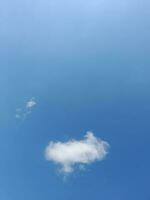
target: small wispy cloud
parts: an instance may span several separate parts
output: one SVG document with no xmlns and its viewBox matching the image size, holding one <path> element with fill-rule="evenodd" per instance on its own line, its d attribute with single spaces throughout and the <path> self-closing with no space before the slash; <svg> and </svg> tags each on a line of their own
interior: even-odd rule
<svg viewBox="0 0 150 200">
<path fill-rule="evenodd" d="M 15 117 L 18 119 L 24 119 L 22 120 L 26 119 L 27 116 L 31 114 L 33 109 L 37 104 L 35 100 L 35 98 L 30 98 L 32 99 L 28 100 L 22 108 L 17 108 L 16 111 Z"/>
<path fill-rule="evenodd" d="M 36 104 L 36 103 L 33 97 L 32 99 L 27 102 L 26 104 L 26 108 L 29 109 L 35 106 Z"/>
<path fill-rule="evenodd" d="M 67 174 L 72 173 L 77 165 L 79 170 L 80 170 L 84 169 L 86 165 L 99 161 L 103 160 L 106 156 L 108 152 L 109 145 L 108 142 L 102 140 L 94 136 L 95 135 L 91 132 L 87 132 L 83 139 L 81 140 L 70 140 L 66 142 L 56 142 L 50 141 L 49 145 L 46 148 L 45 152 L 45 156 L 46 160 L 51 161 L 60 166 L 60 171 L 65 174 Z"/>
</svg>

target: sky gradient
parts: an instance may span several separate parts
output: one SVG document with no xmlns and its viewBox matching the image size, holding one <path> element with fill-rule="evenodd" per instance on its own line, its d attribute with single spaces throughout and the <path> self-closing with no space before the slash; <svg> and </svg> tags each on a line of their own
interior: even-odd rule
<svg viewBox="0 0 150 200">
<path fill-rule="evenodd" d="M 150 50 L 150 14 L 149 10 L 150 4 L 149 0 L 128 0 L 124 1 L 116 0 L 92 0 L 78 0 L 74 1 L 66 0 L 27 0 L 20 1 L 0 0 L 0 52 L 1 56 L 0 63 L 0 152 L 0 200 L 7 200 L 71 200 L 81 199 L 88 200 L 150 200 L 150 186 L 150 160 L 149 156 L 150 148 L 150 128 L 149 124 L 150 114 L 150 58 L 149 54 Z M 104 160 L 87 166 L 85 170 L 79 170 L 72 174 L 64 181 L 62 174 L 58 173 L 56 165 L 45 160 L 44 151 L 50 141 L 58 141 L 65 142 L 73 139 L 82 140 L 87 131 L 92 131 L 97 138 L 101 138 L 110 144 L 109 153 Z M 16 109 L 23 109 L 26 113 L 26 103 L 33 98 L 37 102 L 31 113 L 24 118 L 16 118 Z"/>
</svg>

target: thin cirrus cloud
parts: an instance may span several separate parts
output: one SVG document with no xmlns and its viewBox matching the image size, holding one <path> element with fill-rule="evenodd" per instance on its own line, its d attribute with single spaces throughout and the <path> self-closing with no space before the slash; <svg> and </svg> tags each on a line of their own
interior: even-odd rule
<svg viewBox="0 0 150 200">
<path fill-rule="evenodd" d="M 35 106 L 36 104 L 36 103 L 33 97 L 32 99 L 27 102 L 26 104 L 26 108 L 29 109 Z"/>
<path fill-rule="evenodd" d="M 93 163 L 97 161 L 100 161 L 104 159 L 108 153 L 109 146 L 108 142 L 102 140 L 98 138 L 91 132 L 87 132 L 83 139 L 81 140 L 70 140 L 66 142 L 56 142 L 50 141 L 49 145 L 46 147 L 45 152 L 45 156 L 46 160 L 50 161 L 56 164 L 60 167 L 60 171 L 63 173 L 68 174 L 74 172 L 76 166 L 80 166 L 79 167 L 78 169 L 85 168 L 86 165 Z"/>
<path fill-rule="evenodd" d="M 23 108 L 18 108 L 16 109 L 16 113 L 15 117 L 19 119 L 24 119 L 29 115 L 32 113 L 33 107 L 35 107 L 37 103 L 36 102 L 34 98 L 32 98 L 26 102 Z"/>
</svg>

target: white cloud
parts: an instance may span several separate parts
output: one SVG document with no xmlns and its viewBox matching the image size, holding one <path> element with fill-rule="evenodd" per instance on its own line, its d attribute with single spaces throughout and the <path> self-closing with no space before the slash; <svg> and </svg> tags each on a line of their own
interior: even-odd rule
<svg viewBox="0 0 150 200">
<path fill-rule="evenodd" d="M 61 172 L 65 173 L 69 173 L 73 172 L 76 165 L 78 165 L 80 170 L 80 166 L 85 167 L 85 165 L 92 163 L 96 161 L 100 161 L 105 158 L 106 154 L 107 156 L 109 146 L 108 142 L 102 140 L 98 138 L 96 138 L 92 132 L 87 132 L 87 134 L 85 135 L 83 140 L 70 140 L 66 142 L 53 142 L 52 140 L 46 148 L 45 152 L 45 156 L 46 160 L 52 161 L 56 164 L 60 165 L 61 169 Z"/>
<path fill-rule="evenodd" d="M 32 112 L 33 107 L 35 107 L 37 103 L 36 102 L 34 99 L 35 98 L 31 98 L 30 100 L 25 103 L 24 107 L 20 108 L 18 108 L 17 107 L 15 116 L 17 119 L 21 119 L 25 120 L 27 116 L 31 114 Z"/>
<path fill-rule="evenodd" d="M 36 104 L 35 100 L 33 98 L 26 103 L 26 108 L 31 108 L 35 106 Z"/>
</svg>

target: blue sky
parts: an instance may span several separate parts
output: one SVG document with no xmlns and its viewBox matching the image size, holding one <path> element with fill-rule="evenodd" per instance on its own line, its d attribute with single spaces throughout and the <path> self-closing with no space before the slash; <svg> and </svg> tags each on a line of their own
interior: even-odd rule
<svg viewBox="0 0 150 200">
<path fill-rule="evenodd" d="M 150 148 L 150 128 L 149 124 L 150 114 L 150 66 L 149 50 L 150 46 L 149 37 L 150 33 L 149 10 L 150 2 L 146 0 L 128 0 L 124 1 L 98 0 L 89 1 L 81 0 L 72 1 L 32 0 L 20 1 L 0 0 L 0 7 L 0 93 L 0 170 L 0 200 L 41 200 L 45 199 L 59 200 L 75 199 L 94 200 L 134 200 L 150 200 L 149 182 L 150 178 L 150 160 L 149 156 Z M 99 162 L 96 161 L 85 167 L 85 170 L 76 170 L 68 176 L 65 182 L 64 175 L 58 172 L 58 166 L 46 160 L 44 155 L 45 149 L 50 141 L 66 142 L 72 139 L 79 141 L 83 139 L 87 131 L 92 131 L 96 137 L 108 142 L 110 146 L 109 152 L 105 159 Z M 27 118 L 16 118 L 16 109 L 21 108 L 26 112 L 26 103 L 34 97 L 36 104 Z"/>
</svg>

